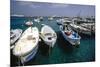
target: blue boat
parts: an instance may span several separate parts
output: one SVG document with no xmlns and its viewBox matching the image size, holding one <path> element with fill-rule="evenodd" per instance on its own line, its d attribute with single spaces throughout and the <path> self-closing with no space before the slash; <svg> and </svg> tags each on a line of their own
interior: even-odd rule
<svg viewBox="0 0 100 67">
<path fill-rule="evenodd" d="M 68 25 L 61 25 L 60 28 L 60 30 L 63 36 L 70 44 L 75 45 L 79 45 L 80 43 L 80 41 L 81 37 L 77 34 L 79 33 L 77 33 L 72 30 L 71 29 Z"/>
</svg>

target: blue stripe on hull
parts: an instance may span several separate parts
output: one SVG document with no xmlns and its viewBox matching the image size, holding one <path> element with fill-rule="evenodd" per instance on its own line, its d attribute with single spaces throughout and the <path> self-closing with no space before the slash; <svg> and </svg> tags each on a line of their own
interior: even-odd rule
<svg viewBox="0 0 100 67">
<path fill-rule="evenodd" d="M 33 57 L 34 59 L 34 55 L 35 56 L 37 52 L 38 46 L 36 46 L 35 49 L 32 50 L 32 52 L 22 58 L 25 58 L 25 61 L 23 62 L 27 62 L 30 61 Z"/>
</svg>

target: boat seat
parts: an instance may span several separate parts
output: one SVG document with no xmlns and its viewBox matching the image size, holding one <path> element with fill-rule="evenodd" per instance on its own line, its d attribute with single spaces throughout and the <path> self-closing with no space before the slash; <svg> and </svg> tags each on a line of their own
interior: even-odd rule
<svg viewBox="0 0 100 67">
<path fill-rule="evenodd" d="M 32 35 L 30 35 L 26 38 L 29 40 L 32 40 L 33 39 Z"/>
</svg>

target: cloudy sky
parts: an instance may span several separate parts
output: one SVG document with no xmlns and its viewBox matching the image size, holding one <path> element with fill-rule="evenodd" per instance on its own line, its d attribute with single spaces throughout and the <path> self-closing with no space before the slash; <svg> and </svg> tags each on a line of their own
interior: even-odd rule
<svg viewBox="0 0 100 67">
<path fill-rule="evenodd" d="M 95 16 L 95 6 L 91 5 L 81 5 L 69 4 L 65 4 L 51 3 L 36 2 L 32 2 L 26 1 L 28 2 L 25 1 L 11 0 L 11 15 L 15 14 L 29 16 L 51 16 L 55 15 L 60 16 L 79 16 L 77 15 L 84 16 Z"/>
</svg>

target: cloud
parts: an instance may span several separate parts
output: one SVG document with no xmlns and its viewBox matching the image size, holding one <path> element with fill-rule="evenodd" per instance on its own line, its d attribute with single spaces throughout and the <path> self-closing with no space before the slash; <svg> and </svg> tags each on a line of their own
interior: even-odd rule
<svg viewBox="0 0 100 67">
<path fill-rule="evenodd" d="M 64 8 L 69 6 L 69 4 L 56 3 L 43 3 L 41 2 L 37 3 L 39 2 L 34 2 L 31 0 L 15 0 L 13 1 L 18 1 L 20 5 L 24 6 L 28 5 L 27 6 L 34 8 L 38 8 L 44 5 L 50 8 Z"/>
<path fill-rule="evenodd" d="M 37 8 L 41 6 L 39 5 L 34 4 L 34 2 L 33 2 L 19 2 L 19 5 L 24 6 L 28 6 L 32 8 Z"/>
<path fill-rule="evenodd" d="M 31 4 L 30 7 L 34 8 L 38 8 L 42 6 Z"/>
<path fill-rule="evenodd" d="M 37 1 L 35 0 L 11 0 L 14 1 Z"/>
<path fill-rule="evenodd" d="M 49 7 L 56 8 L 60 8 L 58 7 L 63 8 L 70 6 L 67 4 L 51 4 L 51 6 Z"/>
</svg>

